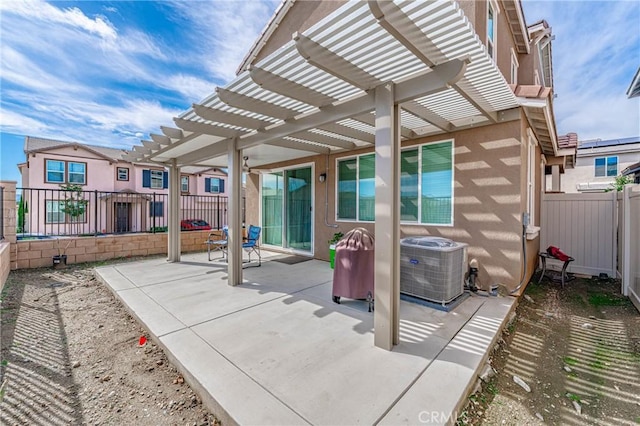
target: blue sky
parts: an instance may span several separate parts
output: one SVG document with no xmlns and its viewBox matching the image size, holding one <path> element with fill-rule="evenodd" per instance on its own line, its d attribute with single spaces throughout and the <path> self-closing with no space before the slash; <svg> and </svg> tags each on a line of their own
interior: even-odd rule
<svg viewBox="0 0 640 426">
<path fill-rule="evenodd" d="M 118 147 L 131 147 L 152 132 L 159 133 L 159 125 L 173 125 L 172 118 L 232 78 L 238 65 L 278 5 L 280 0 L 216 1 L 102 1 L 58 2 L 1 0 L 0 5 L 0 108 L 0 178 L 20 181 L 16 164 L 25 160 L 22 150 L 25 135 Z M 554 106 L 559 133 L 577 132 L 580 139 L 628 137 L 640 134 L 640 99 L 626 99 L 625 92 L 640 62 L 640 1 L 552 1 L 524 0 L 525 16 L 529 24 L 544 18 L 549 22 L 556 37 L 553 45 L 554 79 L 557 98 Z"/>
</svg>

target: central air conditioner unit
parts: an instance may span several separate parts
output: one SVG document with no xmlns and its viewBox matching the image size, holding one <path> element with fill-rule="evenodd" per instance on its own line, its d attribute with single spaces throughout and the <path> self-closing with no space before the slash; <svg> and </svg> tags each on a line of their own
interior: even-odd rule
<svg viewBox="0 0 640 426">
<path fill-rule="evenodd" d="M 464 274 L 466 270 L 466 244 L 439 237 L 423 236 L 421 237 L 409 237 L 401 239 L 400 280 L 400 292 L 404 294 L 444 305 L 452 301 L 464 293 Z"/>
</svg>

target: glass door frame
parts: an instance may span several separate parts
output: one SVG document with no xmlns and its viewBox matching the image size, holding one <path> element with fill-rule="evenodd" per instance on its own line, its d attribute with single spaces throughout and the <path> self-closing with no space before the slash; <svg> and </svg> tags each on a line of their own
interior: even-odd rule
<svg viewBox="0 0 640 426">
<path fill-rule="evenodd" d="M 259 210 L 260 226 L 263 227 L 263 174 L 282 173 L 284 189 L 282 204 L 282 237 L 283 245 L 281 246 L 262 243 L 262 247 L 271 248 L 278 251 L 306 256 L 314 256 L 315 239 L 315 162 L 310 162 L 284 167 L 271 169 L 268 173 L 261 173 L 259 181 Z M 306 168 L 311 168 L 311 210 L 310 233 L 311 239 L 310 246 L 310 250 L 306 251 L 284 247 L 285 241 L 288 246 L 287 229 L 287 197 L 285 181 L 286 172 L 292 170 L 303 169 Z"/>
</svg>

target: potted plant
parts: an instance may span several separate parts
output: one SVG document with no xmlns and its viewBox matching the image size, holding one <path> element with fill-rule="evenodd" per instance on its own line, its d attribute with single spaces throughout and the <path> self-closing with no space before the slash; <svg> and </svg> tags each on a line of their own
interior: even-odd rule
<svg viewBox="0 0 640 426">
<path fill-rule="evenodd" d="M 56 247 L 58 250 L 58 254 L 53 256 L 52 260 L 54 269 L 61 269 L 66 268 L 67 260 L 67 256 L 65 253 L 67 249 L 73 240 L 69 239 L 66 245 L 62 250 L 60 247 L 60 240 L 58 237 L 56 240 Z"/>
<path fill-rule="evenodd" d="M 328 241 L 329 245 L 329 253 L 330 265 L 331 269 L 334 269 L 335 261 L 335 254 L 336 244 L 341 240 L 344 235 L 342 232 L 338 232 L 333 235 L 332 239 Z"/>
</svg>

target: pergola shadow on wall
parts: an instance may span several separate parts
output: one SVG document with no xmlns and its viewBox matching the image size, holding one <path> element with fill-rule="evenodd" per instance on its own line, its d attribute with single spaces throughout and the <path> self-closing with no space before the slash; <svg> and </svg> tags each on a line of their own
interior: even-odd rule
<svg viewBox="0 0 640 426">
<path fill-rule="evenodd" d="M 306 31 L 292 35 L 292 40 L 239 75 L 232 81 L 174 120 L 178 128 L 161 127 L 163 135 L 151 135 L 152 141 L 145 141 L 126 157 L 131 161 L 149 161 L 163 164 L 170 169 L 169 202 L 169 260 L 180 260 L 178 207 L 180 167 L 188 165 L 228 167 L 230 183 L 228 280 L 230 285 L 242 284 L 240 205 L 244 156 L 250 160 L 252 168 L 305 157 L 375 146 L 375 227 L 376 243 L 375 290 L 376 308 L 374 316 L 376 346 L 389 349 L 398 342 L 400 183 L 400 144 L 404 140 L 519 119 L 521 100 L 515 96 L 456 2 L 416 2 L 356 1 L 345 4 Z"/>
</svg>

